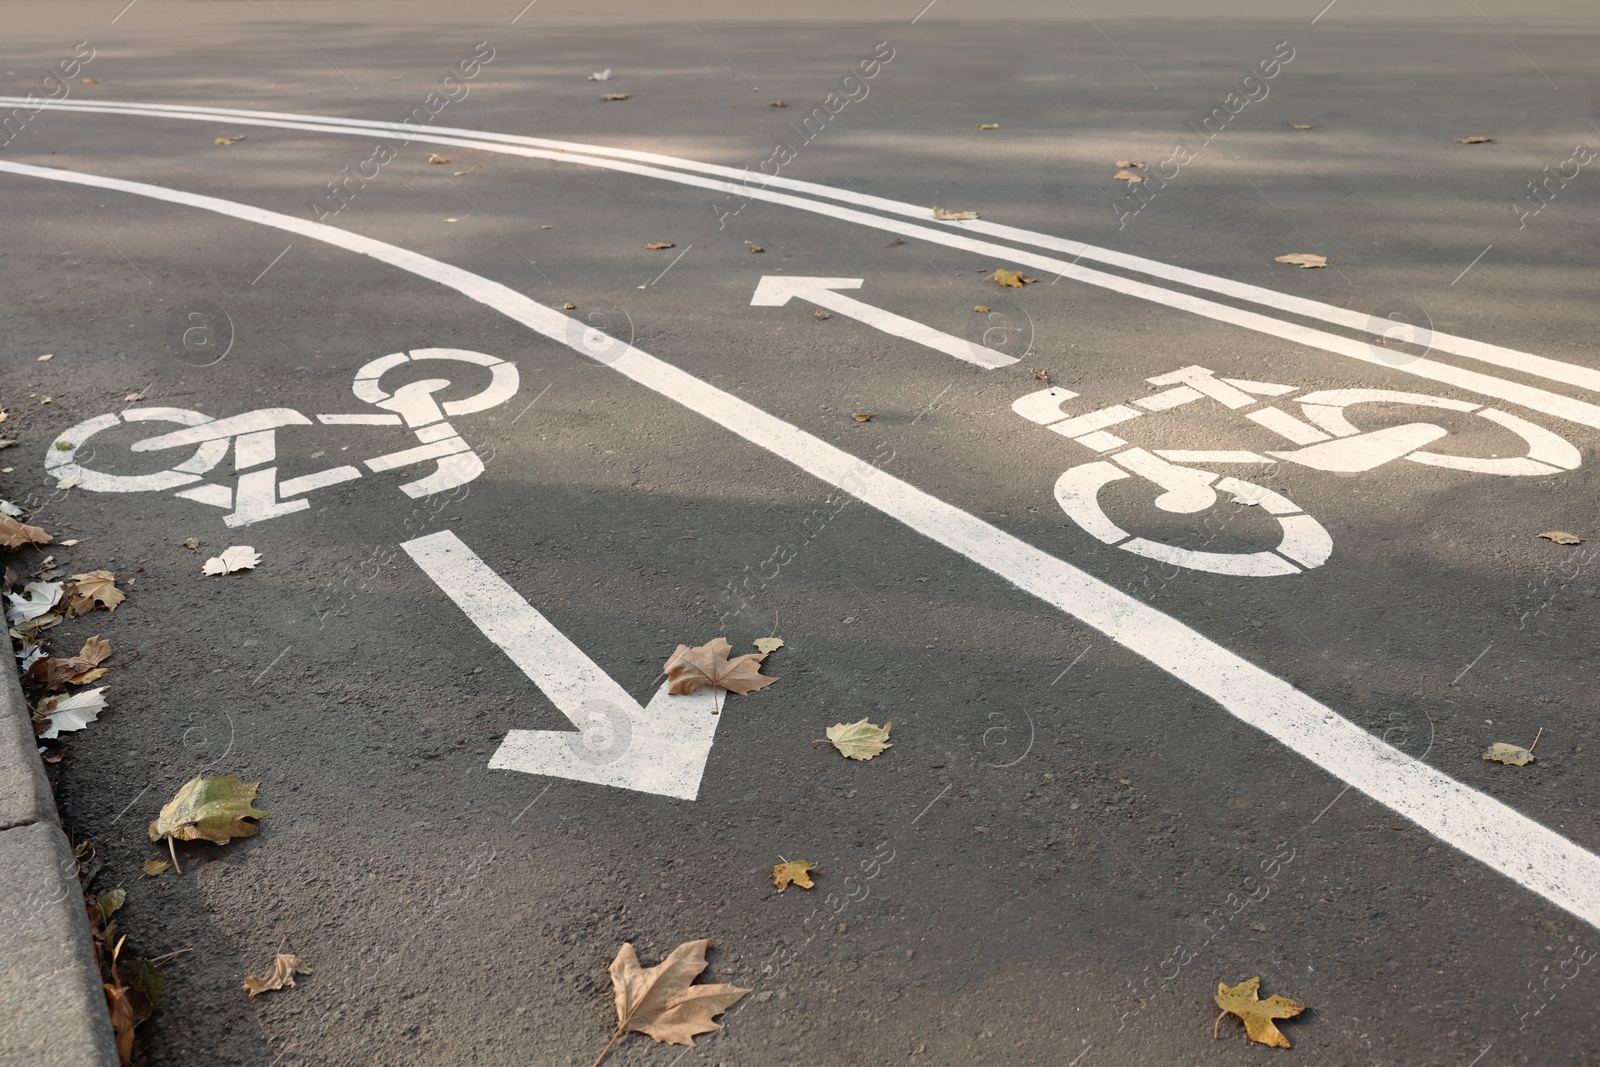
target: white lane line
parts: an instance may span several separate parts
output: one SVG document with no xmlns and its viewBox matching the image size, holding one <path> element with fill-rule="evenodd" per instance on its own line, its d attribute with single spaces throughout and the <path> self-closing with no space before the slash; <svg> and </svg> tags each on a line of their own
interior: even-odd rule
<svg viewBox="0 0 1600 1067">
<path fill-rule="evenodd" d="M 333 132 L 355 131 L 395 133 L 433 143 L 479 148 L 487 144 L 546 148 L 598 158 L 626 160 L 728 179 L 711 185 L 696 183 L 725 195 L 758 197 L 762 189 L 783 189 L 920 220 L 930 219 L 930 208 L 782 176 L 753 175 L 759 186 L 752 188 L 750 171 L 660 154 L 578 142 L 477 131 L 454 127 L 431 127 L 426 133 L 392 122 L 239 109 L 90 101 L 42 102 L 44 107 L 71 111 L 104 112 L 207 121 L 222 117 L 245 124 Z M 1371 334 L 1380 334 L 1393 324 L 1381 317 L 1066 238 L 982 220 L 945 224 L 934 230 L 914 228 L 919 233 L 962 230 L 1073 255 L 1072 265 L 1085 259 Z M 1433 349 L 1600 392 L 1600 370 L 1594 369 L 1434 330 L 1429 337 Z M 38 106 L 21 98 L 0 97 L 0 106 Z M 599 165 L 584 159 L 535 154 L 531 157 Z M 654 169 L 632 172 L 680 182 Z M 985 255 L 1012 251 L 991 245 L 984 248 Z M 1375 348 L 1388 362 L 1395 355 Z M 879 225 L 899 235 L 901 230 L 889 225 Z M 829 214 L 813 205 L 804 209 Z"/>
<path fill-rule="evenodd" d="M 864 279 L 771 275 L 761 277 L 751 300 L 751 306 L 782 306 L 796 298 L 853 318 L 891 335 L 908 339 L 967 362 L 989 369 L 993 369 L 1016 363 L 1018 359 L 836 292 L 840 288 L 861 288 Z"/>
<path fill-rule="evenodd" d="M 1271 736 L 1319 767 L 1532 892 L 1600 929 L 1600 858 L 1500 801 L 1470 788 L 1384 742 L 1287 683 L 1126 593 L 631 345 L 610 364 L 618 372 L 859 499 L 1099 631 L 1214 700 L 1240 720 Z M 297 234 L 360 254 L 449 287 L 589 359 L 573 319 L 490 279 L 385 242 L 237 202 L 141 183 L 0 160 L 0 172 L 111 190 L 195 208 Z"/>
</svg>

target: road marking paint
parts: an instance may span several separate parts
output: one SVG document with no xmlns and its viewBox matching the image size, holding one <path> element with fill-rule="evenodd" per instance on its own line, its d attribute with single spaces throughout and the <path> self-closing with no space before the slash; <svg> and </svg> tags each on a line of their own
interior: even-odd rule
<svg viewBox="0 0 1600 1067">
<path fill-rule="evenodd" d="M 643 168 L 610 168 L 732 193 L 732 182 L 749 183 L 749 170 L 659 154 L 570 141 L 477 131 L 454 127 L 432 127 L 425 136 L 399 123 L 279 112 L 140 103 L 65 101 L 30 102 L 22 98 L 0 97 L 0 105 L 54 108 L 58 110 L 112 113 L 213 122 L 220 116 L 241 124 L 338 133 L 392 132 L 432 143 L 469 147 L 508 146 L 555 149 L 557 153 L 500 151 L 595 166 L 607 166 L 598 160 L 623 160 L 657 165 Z M 1388 319 L 1071 239 L 982 220 L 948 224 L 940 227 L 910 227 L 879 218 L 874 228 L 947 244 L 939 238 L 957 229 L 1071 254 L 1072 263 L 1049 260 L 1029 264 L 1054 271 L 1086 259 L 1381 337 L 1394 326 Z M 1432 330 L 1428 342 L 1433 349 L 1600 392 L 1600 370 Z M 767 189 L 778 188 L 920 220 L 929 219 L 929 208 L 792 178 L 760 176 L 761 188 L 740 184 L 741 194 L 840 218 L 847 218 L 821 205 L 767 195 Z M 1373 360 L 1397 370 L 1395 351 L 1369 344 Z M 726 179 L 709 185 L 656 169 L 662 167 Z M 1014 252 L 1001 246 L 984 245 L 977 249 L 987 256 Z"/>
<path fill-rule="evenodd" d="M 752 306 L 782 306 L 796 298 L 856 319 L 886 333 L 908 339 L 970 363 L 992 369 L 1016 363 L 1018 359 L 846 296 L 835 291 L 844 288 L 856 289 L 863 285 L 863 279 L 765 275 L 761 278 L 750 301 Z"/>
<path fill-rule="evenodd" d="M 1100 632 L 1215 701 L 1241 721 L 1271 736 L 1309 761 L 1504 876 L 1594 926 L 1600 927 L 1600 857 L 1499 801 L 1465 785 L 1389 745 L 1286 682 L 1219 645 L 1184 624 L 1083 571 L 631 345 L 609 363 L 616 371 L 857 498 Z M 142 183 L 0 160 L 0 172 L 121 192 L 203 210 L 300 235 L 361 254 L 448 287 L 587 357 L 570 318 L 490 279 L 385 242 L 242 203 Z"/>
<path fill-rule="evenodd" d="M 504 652 L 580 732 L 511 730 L 491 759 L 489 767 L 577 780 L 694 801 L 719 720 L 705 694 L 673 696 L 664 682 L 645 708 L 449 530 L 404 542 L 401 546 L 485 635 Z"/>
</svg>

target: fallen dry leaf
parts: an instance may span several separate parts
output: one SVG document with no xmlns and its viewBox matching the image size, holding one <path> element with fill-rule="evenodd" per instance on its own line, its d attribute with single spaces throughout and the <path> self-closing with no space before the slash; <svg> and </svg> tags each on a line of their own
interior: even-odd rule
<svg viewBox="0 0 1600 1067">
<path fill-rule="evenodd" d="M 568 302 L 563 304 L 563 310 L 576 310 L 576 305 L 572 303 Z"/>
<path fill-rule="evenodd" d="M 858 722 L 851 724 L 840 723 L 830 727 L 825 732 L 825 738 L 845 757 L 858 760 L 870 760 L 892 746 L 888 741 L 892 722 L 887 722 L 881 727 L 874 726 L 864 717 Z"/>
<path fill-rule="evenodd" d="M 764 247 L 758 245 L 750 244 L 747 250 L 751 253 L 764 253 Z"/>
<path fill-rule="evenodd" d="M 1455 139 L 1455 143 L 1468 144 L 1493 143 L 1493 139 L 1481 136 L 1470 136 L 1468 137 Z"/>
<path fill-rule="evenodd" d="M 1274 1020 L 1291 1018 L 1306 1010 L 1306 1005 L 1276 994 L 1264 1001 L 1258 999 L 1259 977 L 1254 977 L 1231 988 L 1219 982 L 1214 1002 L 1224 1014 L 1232 1013 L 1244 1023 L 1248 1040 L 1274 1047 L 1290 1048 L 1290 1043 L 1274 1024 Z"/>
<path fill-rule="evenodd" d="M 1320 128 L 1318 126 L 1309 124 L 1292 124 L 1291 128 L 1297 130 L 1308 130 L 1316 128 Z"/>
<path fill-rule="evenodd" d="M 1001 128 L 999 124 L 995 123 L 980 123 L 975 125 L 978 130 L 996 130 Z"/>
<path fill-rule="evenodd" d="M 445 156 L 435 153 L 430 152 L 426 161 L 430 164 L 444 164 L 456 161 L 456 156 Z"/>
<path fill-rule="evenodd" d="M 144 400 L 144 396 L 141 392 L 135 391 L 124 396 L 124 402 L 136 402 Z"/>
<path fill-rule="evenodd" d="M 125 1065 L 133 1063 L 134 1031 L 137 1025 L 151 1017 L 153 1011 L 146 997 L 138 991 L 119 982 L 103 984 L 120 1062 Z"/>
<path fill-rule="evenodd" d="M 215 137 L 214 144 L 219 146 L 236 144 L 246 139 L 244 135 L 239 136 L 223 137 Z"/>
<path fill-rule="evenodd" d="M 860 412 L 852 413 L 852 418 L 859 423 L 864 423 L 869 421 L 874 417 L 874 413 Z"/>
<path fill-rule="evenodd" d="M 784 108 L 788 106 L 783 100 L 779 100 L 769 102 L 768 106 L 776 108 Z"/>
<path fill-rule="evenodd" d="M 451 217 L 441 220 L 445 223 L 450 224 L 456 223 L 463 220 L 459 217 Z"/>
<path fill-rule="evenodd" d="M 80 485 L 82 480 L 80 475 L 72 475 L 58 480 L 55 487 L 61 490 L 75 488 Z"/>
<path fill-rule="evenodd" d="M 80 84 L 92 85 L 93 84 L 100 84 L 102 80 L 91 77 L 85 77 L 80 79 Z"/>
<path fill-rule="evenodd" d="M 1317 254 L 1293 253 L 1275 257 L 1273 262 L 1298 265 L 1303 269 L 1321 268 L 1327 266 L 1327 257 Z"/>
<path fill-rule="evenodd" d="M 219 555 L 208 560 L 203 567 L 203 573 L 207 575 L 221 575 L 254 568 L 260 561 L 260 554 L 255 551 L 252 546 L 230 546 Z"/>
<path fill-rule="evenodd" d="M 59 542 L 59 544 L 64 547 L 72 547 L 80 543 L 80 539 L 70 539 Z"/>
<path fill-rule="evenodd" d="M 98 606 L 112 612 L 127 596 L 116 588 L 114 573 L 106 570 L 97 570 L 92 572 L 76 574 L 62 584 L 68 599 L 67 616 L 72 617 L 94 610 Z"/>
<path fill-rule="evenodd" d="M 1582 539 L 1571 534 L 1559 531 L 1546 531 L 1536 536 L 1562 545 L 1573 545 L 1582 543 Z"/>
<path fill-rule="evenodd" d="M 17 444 L 17 440 L 8 438 L 0 438 L 0 449 L 10 448 Z"/>
<path fill-rule="evenodd" d="M 764 657 L 770 654 L 779 648 L 783 647 L 785 643 L 783 639 L 778 637 L 767 637 L 754 640 L 753 645 L 760 653 Z"/>
<path fill-rule="evenodd" d="M 648 969 L 641 966 L 631 942 L 622 945 L 610 967 L 618 1019 L 617 1029 L 594 1064 L 598 1067 L 618 1038 L 628 1031 L 642 1032 L 658 1042 L 694 1046 L 693 1036 L 722 1028 L 712 1020 L 751 991 L 728 984 L 693 985 L 706 966 L 705 952 L 712 947 L 708 938 L 679 944 L 662 962 Z"/>
<path fill-rule="evenodd" d="M 168 861 L 152 860 L 147 860 L 143 866 L 143 873 L 148 877 L 156 877 L 165 872 L 171 865 Z"/>
<path fill-rule="evenodd" d="M 66 684 L 86 684 L 96 680 L 107 671 L 98 665 L 112 654 L 112 644 L 95 635 L 87 640 L 78 654 L 72 657 L 39 656 L 27 669 L 25 675 L 30 683 L 43 686 L 45 692 L 59 690 Z"/>
<path fill-rule="evenodd" d="M 53 537 L 40 528 L 23 523 L 8 515 L 0 515 L 0 548 L 15 549 L 27 544 L 42 545 L 52 543 Z"/>
<path fill-rule="evenodd" d="M 624 93 L 612 93 L 608 94 L 602 94 L 601 101 L 622 101 L 630 98 L 630 94 Z"/>
<path fill-rule="evenodd" d="M 198 539 L 193 537 L 189 537 L 182 542 L 182 547 L 192 550 L 196 550 L 199 545 Z"/>
<path fill-rule="evenodd" d="M 695 649 L 681 643 L 663 667 L 670 683 L 669 694 L 688 694 L 709 687 L 743 695 L 770 685 L 779 679 L 759 674 L 759 669 L 764 658 L 763 654 L 745 654 L 730 660 L 728 656 L 731 647 L 725 638 L 719 637 Z"/>
<path fill-rule="evenodd" d="M 1484 760 L 1494 761 L 1509 765 L 1524 766 L 1535 758 L 1532 751 L 1510 743 L 1500 742 L 1494 744 L 1480 756 Z"/>
<path fill-rule="evenodd" d="M 1116 172 L 1114 176 L 1114 180 L 1120 180 L 1132 183 L 1143 183 L 1147 179 L 1143 176 L 1137 174 L 1130 170 L 1123 169 Z"/>
<path fill-rule="evenodd" d="M 53 697 L 41 701 L 34 714 L 35 720 L 47 727 L 37 733 L 41 739 L 54 739 L 64 732 L 74 732 L 82 729 L 89 723 L 94 721 L 107 705 L 102 695 L 105 687 L 98 688 L 73 694 Z"/>
<path fill-rule="evenodd" d="M 59 603 L 63 595 L 63 585 L 56 582 L 29 582 L 23 589 L 22 594 L 6 593 L 10 605 L 5 612 L 8 624 L 15 625 L 43 616 Z"/>
<path fill-rule="evenodd" d="M 933 216 L 936 220 L 947 221 L 957 221 L 974 220 L 980 217 L 977 211 L 948 211 L 936 205 L 933 209 Z"/>
<path fill-rule="evenodd" d="M 821 321 L 828 319 L 830 317 L 829 313 L 821 308 L 814 308 L 813 316 L 816 320 Z"/>
<path fill-rule="evenodd" d="M 280 952 L 276 954 L 269 973 L 263 977 L 246 976 L 242 987 L 252 998 L 262 993 L 295 986 L 294 974 L 309 975 L 313 972 L 305 968 L 295 955 Z"/>
<path fill-rule="evenodd" d="M 656 241 L 645 244 L 643 248 L 647 250 L 660 250 L 669 249 L 675 247 L 675 242 Z"/>
<path fill-rule="evenodd" d="M 43 362 L 53 359 L 53 353 L 48 353 L 35 358 L 37 362 Z"/>
<path fill-rule="evenodd" d="M 809 873 L 816 868 L 810 861 L 798 860 L 778 864 L 773 867 L 773 882 L 778 892 L 782 892 L 791 883 L 805 889 L 812 889 L 814 884 Z"/>
<path fill-rule="evenodd" d="M 602 71 L 589 74 L 585 76 L 585 80 L 598 81 L 604 81 L 609 80 L 612 74 L 612 69 L 608 67 Z"/>
<path fill-rule="evenodd" d="M 987 313 L 991 310 L 988 306 L 982 305 L 975 305 L 972 310 L 976 313 Z"/>
<path fill-rule="evenodd" d="M 997 269 L 988 277 L 1004 287 L 1011 287 L 1020 288 L 1027 284 L 1036 283 L 1039 279 L 1024 276 L 1019 272 L 1002 269 Z"/>
<path fill-rule="evenodd" d="M 182 875 L 173 844 L 175 840 L 205 840 L 224 845 L 234 837 L 254 836 L 260 827 L 246 819 L 260 819 L 269 813 L 252 807 L 260 783 L 245 783 L 233 776 L 208 777 L 197 775 L 183 785 L 148 827 L 148 836 L 152 842 L 167 839 L 176 873 Z"/>
<path fill-rule="evenodd" d="M 1114 163 L 1117 168 L 1140 169 L 1145 169 L 1146 163 L 1142 161 L 1119 160 Z"/>
</svg>

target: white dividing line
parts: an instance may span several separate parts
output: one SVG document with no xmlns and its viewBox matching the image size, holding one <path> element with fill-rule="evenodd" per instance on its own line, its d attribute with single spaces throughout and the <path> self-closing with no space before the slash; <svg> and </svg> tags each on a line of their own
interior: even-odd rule
<svg viewBox="0 0 1600 1067">
<path fill-rule="evenodd" d="M 870 221 L 827 205 L 773 194 L 771 190 L 782 189 L 919 220 L 930 220 L 930 208 L 790 178 L 753 175 L 745 169 L 608 146 L 448 127 L 431 127 L 423 133 L 399 123 L 302 114 L 156 104 L 83 101 L 43 102 L 44 107 L 70 111 L 113 113 L 212 122 L 221 117 L 240 124 L 349 134 L 392 133 L 434 144 L 482 148 L 490 145 L 505 153 L 606 168 L 706 188 L 723 195 L 765 200 L 849 221 L 863 222 L 885 231 L 980 252 L 986 256 L 1025 256 L 1014 249 L 989 243 L 944 241 L 946 234 L 976 233 L 1072 255 L 1072 261 L 1016 258 L 1018 262 L 1105 286 L 1106 275 L 1090 278 L 1064 269 L 1084 259 L 1378 336 L 1394 324 L 1385 318 L 1070 239 L 981 220 L 911 228 L 882 218 Z M 1432 349 L 1600 392 L 1600 370 L 1436 331 L 1429 334 Z M 1394 352 L 1375 345 L 1363 345 L 1371 361 L 1405 372 L 1409 367 L 1393 367 Z M 41 106 L 22 98 L 0 97 L 0 107 Z M 603 159 L 653 164 L 645 167 L 608 167 Z M 1309 331 L 1290 340 L 1326 347 L 1306 337 L 1329 335 Z M 690 180 L 694 173 L 725 179 L 712 182 Z M 1154 300 L 1149 294 L 1106 285 L 1135 296 Z M 1205 302 L 1183 308 L 1203 315 Z M 1252 330 L 1260 327 L 1253 322 L 1234 322 Z M 517 149 L 554 149 L 552 153 Z"/>
<path fill-rule="evenodd" d="M 796 298 L 853 318 L 891 335 L 908 339 L 967 362 L 990 369 L 1017 363 L 1018 359 L 846 296 L 834 291 L 843 288 L 861 288 L 864 279 L 766 275 L 760 280 L 751 300 L 752 306 L 781 306 Z"/>
<path fill-rule="evenodd" d="M 1452 846 L 1600 929 L 1600 857 L 1502 803 L 1414 760 L 1282 680 L 1126 593 L 633 346 L 608 365 L 623 375 L 863 501 L 1100 632 L 1218 703 L 1229 712 Z M 241 203 L 131 181 L 0 161 L 0 172 L 121 192 L 199 209 L 293 233 L 361 254 L 453 289 L 587 358 L 575 320 L 495 281 L 385 242 Z"/>
</svg>

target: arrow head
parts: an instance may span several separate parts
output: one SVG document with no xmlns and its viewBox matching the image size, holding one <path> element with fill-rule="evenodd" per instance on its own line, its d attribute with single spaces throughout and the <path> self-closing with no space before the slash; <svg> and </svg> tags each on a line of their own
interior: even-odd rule
<svg viewBox="0 0 1600 1067">
<path fill-rule="evenodd" d="M 489 768 L 558 777 L 694 801 L 721 716 L 714 713 L 710 694 L 670 695 L 665 682 L 644 710 L 632 701 L 626 709 L 604 700 L 589 700 L 577 709 L 563 709 L 581 731 L 510 731 L 489 762 Z"/>
<path fill-rule="evenodd" d="M 751 300 L 752 306 L 781 306 L 798 297 L 816 301 L 816 294 L 839 289 L 857 289 L 862 287 L 864 279 L 769 275 L 762 277 Z"/>
</svg>

